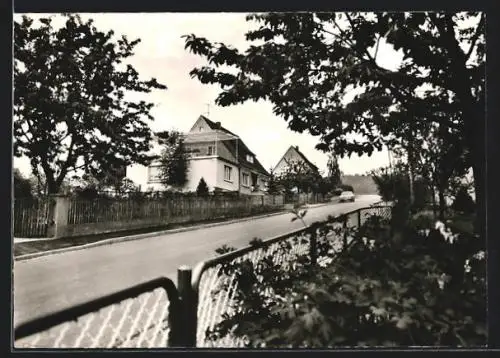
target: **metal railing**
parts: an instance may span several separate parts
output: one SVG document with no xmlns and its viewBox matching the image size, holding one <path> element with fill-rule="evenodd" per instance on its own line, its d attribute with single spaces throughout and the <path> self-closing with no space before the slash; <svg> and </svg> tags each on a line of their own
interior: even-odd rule
<svg viewBox="0 0 500 358">
<path fill-rule="evenodd" d="M 168 343 L 179 339 L 172 328 L 180 324 L 174 312 L 178 312 L 179 300 L 178 292 L 174 283 L 169 278 L 159 278 L 95 300 L 63 310 L 18 326 L 14 331 L 16 348 L 122 348 L 139 347 L 145 348 L 166 347 Z"/>
<path fill-rule="evenodd" d="M 307 256 L 313 264 L 323 265 L 339 250 L 349 245 L 353 238 L 346 234 L 349 230 L 343 230 L 344 234 L 339 236 L 339 230 L 322 231 L 316 223 L 307 227 L 265 240 L 199 263 L 194 269 L 185 266 L 178 268 L 177 287 L 169 278 L 159 278 L 107 296 L 28 322 L 17 327 L 14 332 L 15 348 L 147 348 L 170 347 L 239 347 L 244 345 L 244 340 L 230 337 L 217 341 L 207 340 L 207 332 L 223 319 L 223 315 L 230 313 L 234 306 L 234 294 L 238 284 L 233 274 L 222 271 L 227 263 L 239 263 L 248 260 L 255 265 L 264 258 L 272 257 L 275 264 L 292 267 L 299 256 Z M 331 227 L 345 228 L 361 226 L 370 214 L 389 218 L 391 211 L 389 206 L 373 206 L 355 210 L 327 220 Z M 325 253 L 320 250 L 321 244 L 326 242 L 333 243 L 331 252 Z M 224 290 L 219 289 L 222 285 L 226 286 Z"/>
<path fill-rule="evenodd" d="M 314 225 L 268 239 L 256 245 L 250 245 L 245 247 L 199 263 L 193 270 L 191 285 L 196 302 L 192 302 L 192 307 L 196 307 L 196 314 L 191 313 L 196 321 L 189 332 L 191 341 L 195 341 L 197 347 L 240 347 L 244 345 L 244 340 L 231 337 L 227 337 L 219 341 L 209 341 L 205 334 L 216 326 L 232 307 L 237 284 L 234 273 L 230 276 L 220 273 L 226 263 L 240 263 L 247 259 L 254 265 L 265 257 L 271 256 L 277 265 L 288 265 L 299 257 L 307 254 L 313 263 L 326 264 L 332 255 L 332 251 L 320 253 L 318 249 L 322 243 L 329 242 L 331 248 L 335 253 L 352 243 L 352 237 L 348 236 L 346 230 L 343 231 L 344 235 L 339 237 L 335 228 L 335 224 L 344 228 L 362 226 L 370 215 L 375 215 L 390 219 L 390 206 L 371 206 L 373 207 L 359 209 L 343 214 L 336 218 L 331 218 L 332 226 L 330 232 L 323 232 L 315 229 Z M 280 250 L 281 245 L 288 242 L 290 250 Z M 225 286 L 225 290 L 218 289 L 223 285 Z"/>
</svg>

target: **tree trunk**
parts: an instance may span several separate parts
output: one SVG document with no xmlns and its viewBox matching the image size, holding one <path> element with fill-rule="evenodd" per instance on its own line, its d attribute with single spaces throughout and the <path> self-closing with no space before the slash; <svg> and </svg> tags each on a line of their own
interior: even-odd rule
<svg viewBox="0 0 500 358">
<path fill-rule="evenodd" d="M 409 179 L 410 201 L 410 209 L 413 213 L 413 207 L 415 202 L 414 185 L 414 159 L 413 136 L 413 118 L 409 117 L 408 150 L 408 157 Z"/>
<path fill-rule="evenodd" d="M 443 221 L 445 219 L 445 215 L 446 205 L 444 193 L 444 186 L 441 184 L 439 188 L 438 187 L 439 193 L 439 219 Z"/>
<path fill-rule="evenodd" d="M 485 222 L 485 212 L 484 208 L 485 204 L 484 187 L 485 173 L 485 169 L 483 165 L 482 166 L 483 160 L 478 158 L 483 156 L 476 154 L 473 166 L 474 187 L 475 191 L 476 213 L 475 231 L 481 234 L 481 238 L 485 238 L 484 234 Z"/>
<path fill-rule="evenodd" d="M 478 103 L 476 111 L 470 110 L 465 113 L 469 116 L 465 118 L 471 118 L 466 123 L 466 141 L 470 151 L 471 152 L 475 194 L 476 198 L 476 219 L 475 228 L 482 238 L 485 238 L 485 214 L 486 216 L 485 205 L 484 184 L 486 176 L 485 163 L 485 148 L 484 144 L 485 138 L 485 127 L 484 108 L 480 108 Z"/>
<path fill-rule="evenodd" d="M 435 220 L 437 217 L 436 199 L 436 192 L 434 184 L 431 183 L 432 200 L 432 204 L 433 216 Z"/>
<path fill-rule="evenodd" d="M 413 206 L 415 202 L 414 186 L 413 173 L 412 166 L 410 163 L 409 167 L 410 167 L 408 175 L 409 175 L 409 182 L 410 200 L 410 207 L 413 212 Z"/>
<path fill-rule="evenodd" d="M 60 186 L 52 176 L 53 175 L 48 175 L 45 172 L 46 178 L 47 194 L 49 195 L 54 194 L 58 194 L 60 189 Z"/>
</svg>

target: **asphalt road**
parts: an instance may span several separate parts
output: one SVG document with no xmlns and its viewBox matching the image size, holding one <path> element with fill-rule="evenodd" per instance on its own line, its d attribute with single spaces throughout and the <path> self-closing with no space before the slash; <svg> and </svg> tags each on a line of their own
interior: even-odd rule
<svg viewBox="0 0 500 358">
<path fill-rule="evenodd" d="M 255 236 L 263 239 L 285 233 L 303 226 L 300 221 L 291 222 L 292 214 L 285 214 L 198 230 L 165 235 L 47 256 L 14 263 L 14 325 L 80 303 L 162 276 L 176 280 L 176 269 L 183 264 L 193 266 L 200 261 L 215 256 L 215 249 L 225 244 L 235 247 L 243 247 Z M 308 223 L 324 219 L 329 215 L 336 215 L 367 206 L 378 201 L 379 197 L 375 195 L 363 195 L 358 197 L 354 203 L 338 203 L 309 209 L 304 221 Z"/>
</svg>

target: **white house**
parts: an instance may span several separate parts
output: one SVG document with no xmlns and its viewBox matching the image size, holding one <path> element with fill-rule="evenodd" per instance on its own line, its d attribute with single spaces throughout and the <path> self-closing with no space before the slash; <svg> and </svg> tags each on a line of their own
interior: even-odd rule
<svg viewBox="0 0 500 358">
<path fill-rule="evenodd" d="M 257 194 L 265 191 L 270 176 L 258 160 L 255 155 L 245 144 L 240 137 L 221 126 L 220 122 L 214 122 L 201 115 L 184 138 L 185 148 L 189 155 L 188 176 L 188 181 L 183 190 L 188 191 L 195 191 L 201 178 L 205 180 L 210 190 L 231 191 L 237 191 L 247 194 Z M 127 173 L 128 177 L 138 184 L 145 190 L 165 190 L 159 179 L 159 163 L 153 163 L 148 167 L 136 166 L 130 167 Z"/>
<path fill-rule="evenodd" d="M 317 166 L 310 162 L 306 156 L 300 151 L 298 146 L 290 146 L 276 165 L 273 170 L 273 174 L 280 175 L 285 171 L 291 166 L 295 164 L 301 164 L 314 172 L 319 172 Z"/>
</svg>

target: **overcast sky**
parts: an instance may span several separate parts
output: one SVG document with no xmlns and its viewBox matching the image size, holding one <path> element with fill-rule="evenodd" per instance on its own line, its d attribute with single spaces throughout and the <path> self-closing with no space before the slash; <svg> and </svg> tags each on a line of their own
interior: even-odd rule
<svg viewBox="0 0 500 358">
<path fill-rule="evenodd" d="M 150 93 L 148 98 L 157 104 L 152 113 L 156 120 L 150 125 L 153 130 L 164 130 L 175 129 L 187 132 L 200 114 L 207 115 L 207 104 L 210 104 L 208 117 L 214 121 L 220 121 L 224 127 L 239 135 L 256 155 L 265 168 L 270 168 L 276 164 L 290 145 L 298 145 L 301 151 L 322 170 L 326 169 L 327 158 L 325 154 L 315 149 L 319 139 L 308 134 L 295 133 L 288 129 L 285 120 L 272 114 L 271 104 L 264 102 L 251 102 L 229 107 L 216 107 L 214 101 L 219 91 L 217 86 L 201 84 L 197 79 L 191 79 L 189 73 L 194 67 L 205 64 L 203 58 L 192 54 L 184 49 L 184 40 L 180 36 L 193 33 L 207 38 L 212 41 L 229 44 L 244 50 L 247 46 L 244 36 L 247 30 L 255 26 L 253 23 L 246 23 L 244 13 L 150 13 L 108 14 L 82 14 L 82 19 L 93 18 L 98 29 L 103 31 L 112 30 L 118 35 L 125 35 L 130 39 L 141 38 L 141 42 L 135 49 L 135 54 L 130 61 L 144 79 L 155 77 L 159 82 L 167 85 L 169 90 Z M 374 153 L 371 157 L 365 156 L 359 157 L 355 154 L 349 158 L 339 159 L 340 169 L 347 174 L 361 173 L 388 164 L 388 155 L 386 150 Z M 379 49 L 378 61 L 383 67 L 394 68 L 398 66 L 401 57 L 385 45 Z M 28 159 L 15 159 L 14 164 L 26 174 L 30 172 Z M 21 15 L 15 15 L 16 20 Z"/>
</svg>

